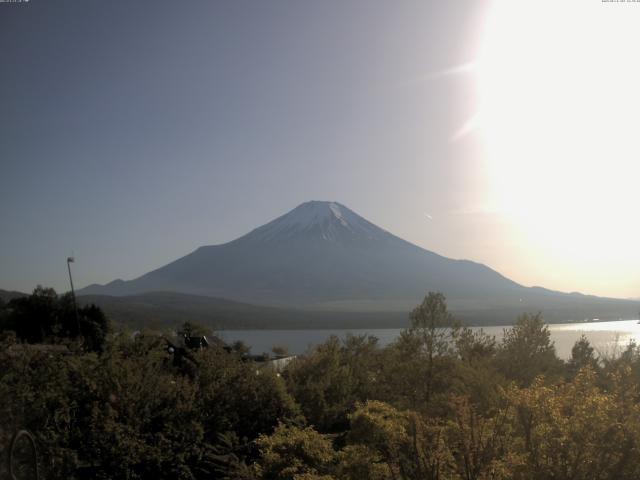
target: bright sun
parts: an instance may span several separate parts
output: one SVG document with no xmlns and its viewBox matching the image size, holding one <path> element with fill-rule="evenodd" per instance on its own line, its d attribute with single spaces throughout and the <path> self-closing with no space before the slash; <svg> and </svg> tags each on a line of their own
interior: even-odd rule
<svg viewBox="0 0 640 480">
<path fill-rule="evenodd" d="M 613 274 L 634 268 L 640 278 L 640 219 L 637 211 L 640 206 L 640 3 L 607 3 L 600 0 L 552 1 L 504 1 L 495 1 L 487 17 L 483 41 L 475 66 L 479 103 L 476 127 L 486 145 L 486 169 L 490 185 L 489 208 L 509 217 L 531 245 L 576 265 L 588 262 Z"/>
</svg>

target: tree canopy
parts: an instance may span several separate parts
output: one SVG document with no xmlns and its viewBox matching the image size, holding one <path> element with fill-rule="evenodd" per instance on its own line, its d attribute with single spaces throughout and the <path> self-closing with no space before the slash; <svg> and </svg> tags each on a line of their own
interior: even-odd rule
<svg viewBox="0 0 640 480">
<path fill-rule="evenodd" d="M 382 347 L 374 336 L 333 337 L 292 360 L 282 373 L 219 341 L 192 352 L 195 363 L 176 365 L 164 337 L 153 333 L 104 335 L 109 325 L 99 309 L 79 308 L 81 344 L 68 295 L 59 297 L 50 289 L 37 289 L 31 297 L 9 301 L 0 311 L 4 333 L 0 340 L 0 432 L 0 450 L 6 451 L 12 432 L 25 428 L 35 436 L 46 478 L 91 479 L 129 478 L 283 480 L 554 479 L 636 479 L 640 474 L 640 348 L 632 344 L 616 356 L 598 357 L 585 337 L 577 340 L 568 363 L 559 359 L 540 315 L 523 315 L 501 340 L 457 326 L 440 294 L 429 294 L 411 315 L 412 325 L 392 344 Z M 29 348 L 26 342 L 71 342 L 65 350 Z M 176 330 L 197 332 L 198 326 L 184 325 Z M 7 475 L 5 462 L 0 463 L 0 479 Z"/>
</svg>

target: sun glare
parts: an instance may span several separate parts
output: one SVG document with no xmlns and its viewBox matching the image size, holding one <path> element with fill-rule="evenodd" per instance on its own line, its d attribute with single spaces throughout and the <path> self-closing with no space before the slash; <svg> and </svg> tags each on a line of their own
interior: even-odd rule
<svg viewBox="0 0 640 480">
<path fill-rule="evenodd" d="M 486 146 L 486 170 L 490 187 L 489 204 L 491 209 L 508 216 L 534 246 L 575 262 L 596 262 L 608 268 L 638 268 L 638 243 L 640 228 L 637 212 L 640 201 L 640 45 L 640 4 L 611 4 L 594 1 L 506 1 L 495 1 L 487 17 L 484 36 L 475 71 L 479 97 L 477 127 Z"/>
</svg>

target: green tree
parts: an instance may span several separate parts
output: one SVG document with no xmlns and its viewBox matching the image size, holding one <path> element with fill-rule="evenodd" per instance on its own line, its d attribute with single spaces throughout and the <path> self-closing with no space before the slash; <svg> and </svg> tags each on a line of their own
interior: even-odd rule
<svg viewBox="0 0 640 480">
<path fill-rule="evenodd" d="M 455 338 L 455 344 L 459 358 L 465 363 L 470 364 L 475 364 L 489 360 L 495 356 L 497 349 L 497 345 L 495 337 L 487 335 L 482 329 L 475 331 L 467 327 L 463 327 L 459 329 Z"/>
<path fill-rule="evenodd" d="M 351 426 L 348 436 L 348 443 L 365 446 L 371 451 L 376 453 L 378 458 L 382 461 L 388 470 L 389 477 L 394 478 L 401 475 L 404 451 L 409 443 L 409 436 L 407 430 L 406 415 L 387 404 L 377 401 L 369 401 L 359 405 L 357 410 L 349 416 Z"/>
<path fill-rule="evenodd" d="M 105 345 L 106 337 L 110 330 L 110 322 L 99 307 L 93 305 L 89 305 L 76 309 L 74 303 L 74 297 L 70 294 L 66 294 L 59 297 L 53 289 L 38 286 L 30 296 L 17 298 L 10 301 L 6 309 L 3 320 L 0 324 L 3 330 L 11 330 L 15 332 L 18 339 L 28 343 L 58 343 L 71 339 L 83 338 L 84 348 L 93 351 L 102 351 Z"/>
<path fill-rule="evenodd" d="M 420 341 L 426 363 L 425 380 L 425 400 L 429 402 L 433 393 L 434 379 L 437 373 L 437 358 L 453 355 L 454 351 L 454 343 L 459 326 L 448 310 L 445 296 L 441 293 L 429 292 L 421 304 L 416 307 L 410 314 L 411 326 L 408 333 Z"/>
<path fill-rule="evenodd" d="M 451 474 L 453 465 L 451 453 L 445 442 L 445 426 L 437 420 L 425 418 L 415 412 L 398 410 L 384 402 L 369 401 L 359 405 L 357 410 L 350 415 L 351 427 L 347 437 L 348 444 L 367 447 L 360 452 L 366 452 L 377 475 L 383 472 L 388 475 L 381 478 L 416 480 L 446 478 L 446 474 Z M 347 462 L 347 466 L 354 465 Z"/>
<path fill-rule="evenodd" d="M 539 377 L 526 389 L 513 386 L 506 391 L 506 398 L 514 433 L 512 448 L 522 455 L 523 462 L 514 472 L 513 478 L 566 479 L 636 479 L 640 473 L 640 445 L 636 436 L 640 425 L 638 411 L 632 398 L 637 395 L 637 382 L 631 396 L 624 374 L 613 380 L 611 391 L 603 391 L 598 386 L 595 372 L 587 367 L 579 372 L 575 379 L 569 383 L 552 386 L 545 385 Z"/>
<path fill-rule="evenodd" d="M 594 348 L 590 344 L 586 337 L 583 335 L 577 340 L 572 348 L 571 357 L 568 363 L 568 367 L 569 373 L 574 377 L 580 369 L 588 367 L 594 370 L 598 370 L 598 360 L 594 352 Z"/>
<path fill-rule="evenodd" d="M 58 297 L 54 289 L 38 286 L 30 296 L 17 298 L 11 300 L 8 305 L 9 313 L 5 328 L 15 331 L 18 339 L 30 343 L 40 343 L 53 336 L 60 333 L 60 324 L 58 316 L 59 312 L 58 307 Z"/>
<path fill-rule="evenodd" d="M 516 467 L 520 466 L 523 462 L 522 456 L 513 451 L 515 444 L 510 423 L 509 411 L 505 409 L 498 410 L 490 417 L 484 417 L 479 414 L 468 398 L 455 396 L 452 400 L 454 407 L 453 419 L 449 420 L 448 437 L 447 442 L 453 453 L 455 460 L 455 469 L 460 478 L 471 480 L 495 480 L 512 478 Z"/>
<path fill-rule="evenodd" d="M 310 355 L 296 359 L 290 363 L 284 373 L 288 388 L 301 407 L 307 420 L 321 432 L 329 432 L 344 431 L 348 426 L 347 414 L 355 407 L 356 402 L 363 401 L 375 395 L 377 381 L 374 372 L 379 369 L 379 350 L 376 338 L 369 336 L 349 336 L 343 341 L 333 335 L 325 343 L 317 346 Z"/>
<path fill-rule="evenodd" d="M 525 314 L 518 318 L 516 325 L 509 329 L 504 329 L 504 336 L 497 355 L 497 360 L 500 371 L 509 379 L 517 381 L 522 385 L 527 385 L 537 376 L 541 374 L 553 377 L 559 375 L 562 370 L 562 361 L 557 358 L 554 345 L 550 338 L 550 333 L 547 326 L 543 322 L 541 314 L 533 315 Z"/>
<path fill-rule="evenodd" d="M 332 474 L 335 468 L 336 454 L 329 439 L 310 427 L 304 428 L 280 424 L 272 435 L 261 435 L 256 442 L 260 450 L 260 460 L 256 467 L 256 472 L 259 477 L 268 480 L 301 480 L 322 479 L 329 480 L 334 478 Z"/>
<path fill-rule="evenodd" d="M 176 332 L 178 335 L 193 336 L 204 336 L 211 335 L 211 329 L 199 324 L 194 322 L 186 321 L 181 326 Z"/>
<path fill-rule="evenodd" d="M 375 480 L 392 480 L 393 477 L 388 465 L 382 455 L 377 451 L 365 445 L 356 443 L 348 445 L 338 452 L 338 463 L 336 476 L 341 479 L 350 480 L 358 480 L 362 479 Z"/>
<path fill-rule="evenodd" d="M 285 356 L 289 354 L 288 348 L 286 346 L 282 345 L 274 345 L 271 350 L 274 355 L 279 356 Z"/>
<path fill-rule="evenodd" d="M 236 433 L 239 439 L 252 441 L 263 433 L 271 433 L 280 421 L 300 424 L 303 420 L 299 407 L 287 390 L 284 380 L 271 369 L 258 367 L 253 361 L 244 361 L 238 354 L 225 352 L 222 348 L 215 349 L 209 348 L 195 354 L 198 364 L 194 380 L 199 392 L 197 400 L 200 413 L 199 421 L 203 426 L 206 438 L 215 438 L 220 434 L 231 431 Z"/>
</svg>

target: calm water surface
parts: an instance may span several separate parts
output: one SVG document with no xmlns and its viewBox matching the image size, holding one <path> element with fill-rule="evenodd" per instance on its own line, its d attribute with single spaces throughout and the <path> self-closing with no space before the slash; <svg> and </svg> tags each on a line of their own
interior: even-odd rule
<svg viewBox="0 0 640 480">
<path fill-rule="evenodd" d="M 241 340 L 251 347 L 252 352 L 257 354 L 270 351 L 274 345 L 287 347 L 291 354 L 301 354 L 311 347 L 325 341 L 329 336 L 334 335 L 343 338 L 349 333 L 356 335 L 369 334 L 377 337 L 382 345 L 386 345 L 392 342 L 399 334 L 401 329 L 339 329 L 335 330 L 226 330 L 217 332 L 225 341 L 230 342 Z M 558 324 L 552 324 L 548 326 L 559 357 L 565 359 L 569 358 L 571 354 L 571 348 L 583 333 L 599 354 L 614 354 L 621 351 L 633 340 L 640 345 L 640 325 L 637 320 L 618 321 Z M 482 329 L 488 334 L 494 336 L 500 342 L 505 326 L 489 326 L 487 327 L 472 327 L 474 331 Z"/>
</svg>

